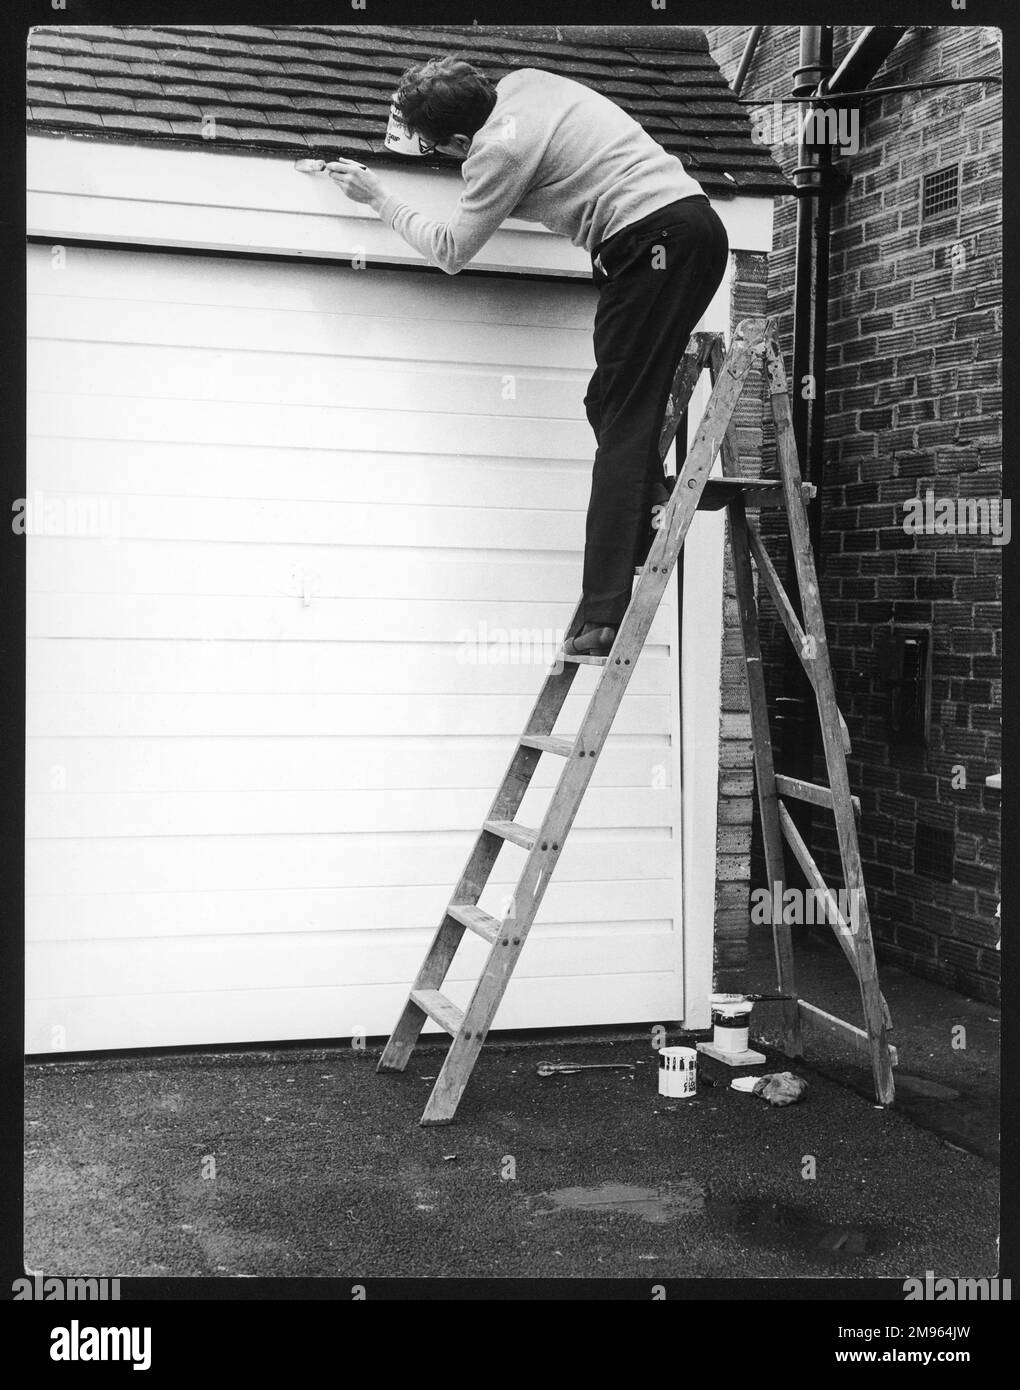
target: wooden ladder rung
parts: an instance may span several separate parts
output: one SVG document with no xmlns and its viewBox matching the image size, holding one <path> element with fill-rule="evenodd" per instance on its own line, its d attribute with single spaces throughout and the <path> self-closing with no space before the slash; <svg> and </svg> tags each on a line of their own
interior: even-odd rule
<svg viewBox="0 0 1020 1390">
<path fill-rule="evenodd" d="M 802 1025 L 806 1025 L 805 1032 L 815 1028 L 827 1036 L 851 1045 L 866 1058 L 870 1056 L 870 1041 L 867 1031 L 836 1017 L 802 999 L 798 999 L 797 1006 Z M 892 1067 L 898 1066 L 898 1052 L 895 1046 L 888 1044 L 889 1059 Z"/>
<path fill-rule="evenodd" d="M 724 509 L 738 496 L 742 496 L 746 506 L 751 508 L 770 507 L 782 507 L 786 505 L 782 479 L 769 478 L 748 478 L 732 476 L 715 477 L 707 479 L 697 507 L 701 511 L 712 511 Z M 800 488 L 802 499 L 806 504 L 815 497 L 818 488 L 812 483 L 802 482 Z M 641 573 L 641 569 L 635 569 L 635 574 Z"/>
<path fill-rule="evenodd" d="M 456 1036 L 463 1024 L 464 1012 L 437 989 L 415 989 L 410 992 L 411 1000 L 452 1036 Z"/>
<path fill-rule="evenodd" d="M 483 829 L 519 846 L 527 850 L 533 847 L 537 839 L 537 830 L 519 824 L 513 821 L 497 820 L 486 820 L 483 824 Z"/>
<path fill-rule="evenodd" d="M 519 740 L 520 744 L 543 752 L 565 757 L 571 756 L 574 746 L 574 740 L 566 738 L 543 735 L 525 734 Z"/>
<path fill-rule="evenodd" d="M 699 503 L 699 510 L 718 510 L 729 505 L 737 496 L 742 496 L 747 507 L 785 507 L 785 498 L 781 479 L 754 479 L 730 476 L 708 478 Z M 801 496 L 806 503 L 815 496 L 817 490 L 814 484 L 801 482 Z"/>
<path fill-rule="evenodd" d="M 495 943 L 500 933 L 500 923 L 494 918 L 476 905 L 466 904 L 451 904 L 447 910 L 447 914 L 464 925 L 491 944 Z"/>
<path fill-rule="evenodd" d="M 831 788 L 782 775 L 777 773 L 775 780 L 777 792 L 782 796 L 824 807 L 830 810 L 836 809 Z M 855 815 L 859 820 L 861 816 L 861 802 L 858 796 L 850 795 Z"/>
<path fill-rule="evenodd" d="M 609 657 L 602 657 L 583 655 L 563 654 L 562 659 L 566 662 L 574 664 L 587 664 L 597 666 L 605 666 Z"/>
</svg>

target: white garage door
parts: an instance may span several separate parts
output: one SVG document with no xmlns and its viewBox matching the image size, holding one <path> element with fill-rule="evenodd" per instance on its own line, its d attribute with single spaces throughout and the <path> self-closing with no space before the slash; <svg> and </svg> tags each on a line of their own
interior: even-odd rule
<svg viewBox="0 0 1020 1390">
<path fill-rule="evenodd" d="M 549 656 L 535 630 L 554 643 L 578 592 L 591 441 L 581 402 L 591 363 L 592 287 L 117 250 L 30 248 L 27 912 L 29 1052 L 385 1035 L 394 1021 L 539 686 Z M 663 608 L 495 1026 L 520 1028 L 679 1018 L 683 1010 L 675 612 Z M 463 1004 L 485 947 L 470 937 L 456 958 L 448 992 Z M 497 913 L 524 856 L 507 846 L 482 904 Z M 518 818 L 536 825 L 561 762 L 546 759 Z M 558 731 L 576 728 L 584 696 L 570 696 Z M 574 690 L 590 691 L 595 672 L 583 670 Z"/>
</svg>

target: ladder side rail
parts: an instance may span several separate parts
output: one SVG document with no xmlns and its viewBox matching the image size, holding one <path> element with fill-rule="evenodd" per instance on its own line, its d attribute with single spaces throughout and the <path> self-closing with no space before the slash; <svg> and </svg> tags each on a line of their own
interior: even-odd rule
<svg viewBox="0 0 1020 1390">
<path fill-rule="evenodd" d="M 794 438 L 787 379 L 775 331 L 768 333 L 765 357 L 780 469 L 784 488 L 806 636 L 812 639 L 812 659 L 816 662 L 814 682 L 825 756 L 834 803 L 834 815 L 846 889 L 855 895 L 857 920 L 853 923 L 862 1005 L 871 1046 L 872 1065 L 877 1097 L 882 1104 L 892 1103 L 894 1087 L 886 1025 L 878 988 L 877 971 L 863 872 L 852 807 L 850 789 L 816 575 L 810 543 L 807 519 L 800 489 L 801 479 Z"/>
<path fill-rule="evenodd" d="M 671 388 L 658 445 L 660 459 L 664 460 L 674 439 L 702 372 L 708 364 L 715 343 L 719 341 L 721 335 L 715 333 L 695 332 L 691 336 L 676 370 Z"/>
</svg>

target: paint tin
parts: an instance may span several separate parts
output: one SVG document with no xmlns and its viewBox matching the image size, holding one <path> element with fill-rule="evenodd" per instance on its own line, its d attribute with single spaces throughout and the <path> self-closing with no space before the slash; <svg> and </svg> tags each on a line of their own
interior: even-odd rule
<svg viewBox="0 0 1020 1390">
<path fill-rule="evenodd" d="M 659 1048 L 658 1090 L 660 1095 L 677 1098 L 693 1097 L 697 1091 L 697 1053 L 695 1049 L 681 1046 Z"/>
<path fill-rule="evenodd" d="M 391 103 L 388 122 L 384 142 L 386 148 L 397 153 L 413 156 L 421 156 L 431 152 L 423 143 L 418 135 L 413 132 L 405 125 L 395 104 Z"/>
<path fill-rule="evenodd" d="M 749 1031 L 749 1019 L 754 1004 L 743 995 L 712 995 L 711 999 L 713 1031 L 713 1045 L 717 1050 L 728 1053 L 743 1053 L 748 1049 Z"/>
</svg>

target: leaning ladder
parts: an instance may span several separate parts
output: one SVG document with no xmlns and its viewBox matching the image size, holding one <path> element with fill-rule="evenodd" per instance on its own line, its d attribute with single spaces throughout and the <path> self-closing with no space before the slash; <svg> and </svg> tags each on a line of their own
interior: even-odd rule
<svg viewBox="0 0 1020 1390">
<path fill-rule="evenodd" d="M 811 883 L 826 896 L 838 941 L 858 976 L 865 1023 L 863 1031 L 796 998 L 790 926 L 772 920 L 779 990 L 784 996 L 782 1045 L 788 1056 L 802 1056 L 801 1025 L 808 1021 L 836 1030 L 870 1055 L 877 1099 L 885 1105 L 893 1100 L 891 1022 L 879 988 L 856 831 L 855 802 L 849 790 L 844 747 L 845 728 L 836 705 L 791 419 L 789 394 L 774 322 L 752 317 L 740 322 L 725 358 L 720 334 L 693 334 L 675 375 L 658 449 L 665 457 L 702 371 L 709 368 L 713 389 L 608 657 L 564 656 L 551 667 L 379 1064 L 379 1071 L 402 1071 L 429 1016 L 453 1037 L 420 1121 L 425 1125 L 451 1122 L 517 962 L 621 702 L 697 508 L 727 506 L 750 698 L 752 738 L 767 874 L 776 901 L 782 902 L 785 840 Z M 751 562 L 751 556 L 804 663 L 816 696 L 830 786 L 824 787 L 779 776 L 774 771 Z M 777 440 L 780 480 L 741 480 L 732 417 L 747 375 L 756 360 L 764 359 Z M 845 884 L 857 908 L 843 915 L 784 804 L 785 798 L 806 800 L 834 811 Z M 746 502 L 786 507 L 804 618 L 802 625 L 744 508 Z M 465 930 L 478 934 L 490 946 L 486 966 L 464 1011 L 440 991 Z M 507 912 L 498 920 L 477 906 L 504 841 L 523 847 L 528 853 Z M 542 754 L 563 759 L 564 767 L 539 828 L 528 828 L 514 820 Z M 604 668 L 574 738 L 553 736 L 553 728 L 581 663 Z M 565 635 L 569 639 L 582 623 L 582 606 L 578 603 Z M 709 479 L 713 463 L 721 452 L 724 477 Z"/>
</svg>

